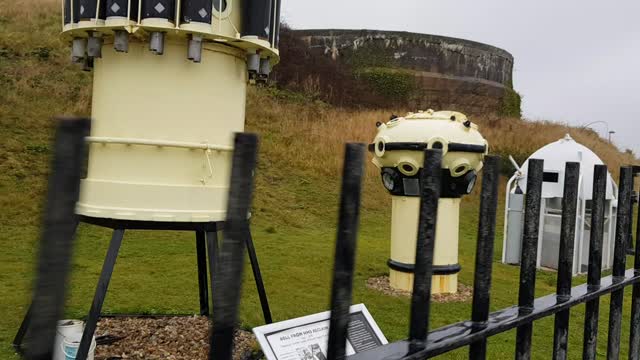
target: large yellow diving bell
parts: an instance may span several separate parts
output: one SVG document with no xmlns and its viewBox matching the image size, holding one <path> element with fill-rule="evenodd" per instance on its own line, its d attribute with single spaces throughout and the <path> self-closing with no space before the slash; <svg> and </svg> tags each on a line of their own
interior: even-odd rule
<svg viewBox="0 0 640 360">
<path fill-rule="evenodd" d="M 394 117 L 385 124 L 378 124 L 378 133 L 370 147 L 374 154 L 373 163 L 380 169 L 383 184 L 392 196 L 391 245 L 391 252 L 388 264 L 390 268 L 390 283 L 393 288 L 410 292 L 413 287 L 413 274 L 420 202 L 420 175 L 425 149 L 441 149 L 443 154 L 442 165 L 442 189 L 438 207 L 432 288 L 432 293 L 457 293 L 457 273 L 461 270 L 458 261 L 458 243 L 460 198 L 473 190 L 477 176 L 483 165 L 483 159 L 488 150 L 488 143 L 479 132 L 476 125 L 470 122 L 464 114 L 458 112 L 429 110 L 425 112 L 411 113 L 404 117 Z"/>
<path fill-rule="evenodd" d="M 63 0 L 63 36 L 71 45 L 73 62 L 84 64 L 86 70 L 94 69 L 92 108 L 93 123 L 90 138 L 88 177 L 83 180 L 77 213 L 89 217 L 147 221 L 180 222 L 207 222 L 224 220 L 229 178 L 233 133 L 244 131 L 246 88 L 250 81 L 264 81 L 280 57 L 277 49 L 281 0 Z"/>
</svg>

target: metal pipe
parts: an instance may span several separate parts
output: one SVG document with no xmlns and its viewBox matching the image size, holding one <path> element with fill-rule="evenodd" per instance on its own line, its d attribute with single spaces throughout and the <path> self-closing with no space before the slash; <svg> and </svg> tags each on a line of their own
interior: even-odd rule
<svg viewBox="0 0 640 360">
<path fill-rule="evenodd" d="M 571 298 L 571 287 L 573 272 L 573 266 L 575 239 L 577 205 L 580 174 L 580 163 L 576 162 L 567 162 L 565 166 L 564 192 L 562 202 L 562 211 L 561 228 L 558 261 L 557 292 L 559 302 L 564 302 Z M 556 314 L 554 328 L 553 359 L 558 360 L 563 360 L 567 358 L 569 320 L 570 312 L 567 310 Z"/>
<path fill-rule="evenodd" d="M 410 344 L 410 352 L 418 352 L 426 347 L 429 324 L 434 252 L 435 243 L 438 205 L 441 189 L 441 170 L 442 152 L 438 149 L 429 149 L 425 151 L 423 167 L 421 174 L 421 196 L 415 259 L 414 278 L 411 305 L 409 338 Z"/>
<path fill-rule="evenodd" d="M 490 297 L 492 266 L 495 235 L 497 205 L 498 199 L 498 188 L 500 176 L 500 158 L 496 156 L 486 156 L 484 160 L 480 212 L 476 250 L 476 256 L 474 276 L 474 284 L 472 310 L 472 320 L 479 330 L 486 327 L 490 308 Z M 483 340 L 470 344 L 469 353 L 469 359 L 486 359 L 487 341 Z"/>
<path fill-rule="evenodd" d="M 504 263 L 506 262 L 507 240 L 507 236 L 508 222 L 507 220 L 510 208 L 510 192 L 513 181 L 515 181 L 518 176 L 514 175 L 508 180 L 506 188 L 505 201 L 504 217 L 503 232 L 503 238 L 502 255 L 501 262 Z"/>
<path fill-rule="evenodd" d="M 87 137 L 86 141 L 90 143 L 107 144 L 136 145 L 166 147 L 207 150 L 226 151 L 233 151 L 233 146 L 216 145 L 212 145 L 204 143 L 198 143 L 174 141 L 131 138 L 101 137 Z"/>
<path fill-rule="evenodd" d="M 339 218 L 335 255 L 335 261 L 333 275 L 331 299 L 331 312 L 327 356 L 328 360 L 345 359 L 345 349 L 349 316 L 349 310 L 352 298 L 352 287 L 359 220 L 362 184 L 364 172 L 364 160 L 366 149 L 364 144 L 351 143 L 346 145 L 343 171 Z"/>
</svg>

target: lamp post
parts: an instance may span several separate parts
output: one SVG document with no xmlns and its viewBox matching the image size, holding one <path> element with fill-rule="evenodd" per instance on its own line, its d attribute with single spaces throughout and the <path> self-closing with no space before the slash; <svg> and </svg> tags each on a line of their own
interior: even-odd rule
<svg viewBox="0 0 640 360">
<path fill-rule="evenodd" d="M 592 122 L 582 126 L 584 129 L 589 128 L 589 126 L 600 123 L 600 124 L 604 124 L 606 128 L 606 132 L 608 135 L 608 140 L 610 144 L 611 142 L 611 135 L 616 133 L 614 132 L 616 131 L 611 131 L 610 132 L 608 123 L 605 121 L 596 121 Z"/>
</svg>

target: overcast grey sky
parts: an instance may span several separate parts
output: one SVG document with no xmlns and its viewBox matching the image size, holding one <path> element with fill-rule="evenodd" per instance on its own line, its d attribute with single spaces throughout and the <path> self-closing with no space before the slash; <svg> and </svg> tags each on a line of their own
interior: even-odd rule
<svg viewBox="0 0 640 360">
<path fill-rule="evenodd" d="M 515 56 L 514 86 L 523 97 L 524 117 L 531 119 L 544 119 L 580 125 L 603 119 L 617 133 L 613 135 L 614 143 L 621 149 L 630 148 L 640 156 L 640 0 L 597 1 L 593 0 L 533 0 L 525 1 L 503 0 L 330 0 L 317 1 L 304 0 L 283 0 L 283 19 L 295 29 L 316 28 L 370 29 L 407 31 L 452 36 L 486 43 L 506 49 Z M 602 124 L 596 124 L 591 127 L 606 138 L 606 127 Z"/>
</svg>

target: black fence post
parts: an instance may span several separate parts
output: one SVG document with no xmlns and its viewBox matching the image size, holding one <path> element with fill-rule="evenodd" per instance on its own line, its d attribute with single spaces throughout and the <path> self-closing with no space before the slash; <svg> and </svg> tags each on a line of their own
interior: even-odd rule
<svg viewBox="0 0 640 360">
<path fill-rule="evenodd" d="M 56 131 L 53 146 L 53 156 L 48 184 L 47 197 L 43 217 L 35 287 L 32 304 L 31 323 L 26 333 L 28 345 L 26 355 L 28 359 L 51 359 L 56 332 L 57 322 L 63 314 L 66 282 L 70 268 L 73 241 L 78 221 L 74 210 L 79 196 L 80 180 L 82 172 L 85 146 L 85 138 L 89 133 L 91 120 L 82 118 L 58 118 L 56 122 Z"/>
<path fill-rule="evenodd" d="M 364 173 L 364 162 L 365 148 L 364 144 L 355 144 L 351 143 L 346 145 L 344 162 L 336 247 L 331 300 L 331 313 L 327 356 L 328 360 L 339 360 L 345 358 L 345 348 L 348 330 L 349 310 L 352 298 L 352 286 L 359 221 L 360 203 L 363 177 Z"/>
<path fill-rule="evenodd" d="M 490 295 L 492 268 L 498 196 L 498 188 L 500 177 L 500 158 L 496 156 L 486 156 L 484 160 L 480 209 L 480 214 L 477 239 L 474 278 L 474 285 L 472 307 L 472 320 L 476 329 L 484 329 L 489 316 L 490 304 Z M 475 360 L 486 359 L 487 338 L 470 344 L 469 353 L 469 358 Z"/>
<path fill-rule="evenodd" d="M 223 240 L 216 266 L 210 265 L 214 267 L 215 275 L 213 279 L 215 290 L 212 294 L 213 302 L 213 322 L 210 342 L 211 348 L 209 354 L 209 359 L 224 360 L 232 360 L 233 342 L 238 319 L 238 314 L 242 283 L 246 238 L 249 234 L 249 227 L 248 216 L 252 199 L 254 180 L 254 171 L 257 162 L 258 140 L 256 135 L 240 133 L 235 135 L 233 158 L 228 201 L 227 206 L 227 215 L 223 235 Z"/>
<path fill-rule="evenodd" d="M 518 303 L 520 314 L 529 314 L 533 309 L 533 305 L 535 294 L 535 288 L 537 260 L 537 247 L 539 235 L 540 214 L 541 204 L 541 194 L 543 178 L 543 171 L 544 161 L 539 159 L 530 159 L 528 164 L 524 227 L 521 260 L 519 292 Z M 530 359 L 533 323 L 528 323 L 518 327 L 516 335 L 516 359 L 521 360 Z"/>
<path fill-rule="evenodd" d="M 409 353 L 420 351 L 426 347 L 429 324 L 430 304 L 434 249 L 436 234 L 438 203 L 440 197 L 441 181 L 441 167 L 442 151 L 435 149 L 425 150 L 423 168 L 421 172 L 421 196 L 416 249 L 413 290 L 411 302 L 410 325 L 409 339 L 410 343 Z"/>
<path fill-rule="evenodd" d="M 608 173 L 606 165 L 595 165 L 594 170 L 594 178 L 592 200 L 592 210 L 591 229 L 589 247 L 588 279 L 587 283 L 591 291 L 599 289 L 601 281 L 602 249 L 603 244 L 604 216 Z M 599 304 L 599 298 L 586 302 L 585 319 L 583 343 L 583 360 L 592 360 L 596 359 L 596 354 L 598 330 Z"/>
<path fill-rule="evenodd" d="M 631 167 L 622 167 L 620 170 L 620 183 L 618 197 L 618 205 L 616 223 L 615 246 L 614 252 L 613 277 L 613 282 L 618 282 L 624 280 L 626 263 L 627 247 L 628 239 L 630 235 L 631 212 L 632 208 L 631 197 L 631 193 L 633 189 L 633 176 Z M 619 360 L 623 300 L 624 292 L 624 288 L 611 293 L 609 321 L 607 356 L 608 360 Z"/>
<path fill-rule="evenodd" d="M 633 285 L 631 310 L 630 329 L 629 352 L 629 360 L 640 360 L 640 283 L 636 283 Z M 634 272 L 636 276 L 640 274 L 640 207 L 639 205 L 636 224 L 636 237 L 634 263 Z"/>
<path fill-rule="evenodd" d="M 562 204 L 562 213 L 558 263 L 557 286 L 557 292 L 558 302 L 566 302 L 571 296 L 571 288 L 573 272 L 573 264 L 575 237 L 576 218 L 578 195 L 578 191 L 580 172 L 580 163 L 576 162 L 567 162 L 565 167 L 564 190 Z M 558 360 L 565 360 L 567 357 L 568 343 L 568 334 L 570 311 L 566 310 L 556 314 L 554 328 L 553 359 Z"/>
</svg>

